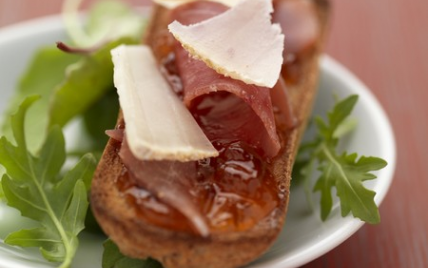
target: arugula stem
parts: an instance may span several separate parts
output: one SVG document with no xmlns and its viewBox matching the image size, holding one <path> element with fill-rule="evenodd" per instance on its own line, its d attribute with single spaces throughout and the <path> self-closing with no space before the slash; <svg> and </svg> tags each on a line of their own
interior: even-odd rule
<svg viewBox="0 0 428 268">
<path fill-rule="evenodd" d="M 320 148 L 321 150 L 331 163 L 333 163 L 339 171 L 343 178 L 344 177 L 346 180 L 346 175 L 344 172 L 340 163 L 338 163 L 336 159 L 330 151 L 325 143 L 322 143 L 320 146 Z"/>
<path fill-rule="evenodd" d="M 367 213 L 370 213 L 370 210 L 364 205 L 364 201 L 362 200 L 361 199 L 359 194 L 355 191 L 346 174 L 343 169 L 342 165 L 338 162 L 325 143 L 322 143 L 320 146 L 322 151 L 329 161 L 336 167 L 344 181 L 352 192 L 354 196 L 358 199 L 358 201 L 362 206 Z"/>
<path fill-rule="evenodd" d="M 71 256 L 73 255 L 72 248 L 70 245 L 71 244 L 66 234 L 64 229 L 56 216 L 53 212 L 53 210 L 39 182 L 35 173 L 33 164 L 31 157 L 29 153 L 27 153 L 27 158 L 31 172 L 31 177 L 36 186 L 39 193 L 42 198 L 44 204 L 46 208 L 46 211 L 50 217 L 59 233 L 64 244 L 65 249 L 66 253 L 65 256 L 66 256 L 65 260 L 61 264 L 60 268 L 67 268 L 70 266 L 72 258 Z M 44 179 L 41 180 L 44 181 Z"/>
<path fill-rule="evenodd" d="M 72 260 L 72 257 L 70 255 L 66 254 L 66 258 L 65 259 L 58 268 L 69 268 L 71 264 Z"/>
</svg>

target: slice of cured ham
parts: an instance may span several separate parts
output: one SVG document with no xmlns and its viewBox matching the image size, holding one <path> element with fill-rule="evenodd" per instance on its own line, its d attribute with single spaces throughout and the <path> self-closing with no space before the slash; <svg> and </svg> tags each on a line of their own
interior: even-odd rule
<svg viewBox="0 0 428 268">
<path fill-rule="evenodd" d="M 264 88 L 246 84 L 242 82 L 225 77 L 217 73 L 208 67 L 202 62 L 191 58 L 186 51 L 177 46 L 176 53 L 177 61 L 184 88 L 184 101 L 186 105 L 193 108 L 202 109 L 205 103 L 205 109 L 215 108 L 210 110 L 210 114 L 205 116 L 202 128 L 210 140 L 229 138 L 234 138 L 243 140 L 259 149 L 268 157 L 272 157 L 276 155 L 280 148 L 273 114 L 269 88 Z M 229 92 L 235 96 L 228 97 L 228 101 L 224 102 L 220 99 L 213 96 L 219 92 Z M 206 102 L 212 102 L 211 105 Z M 214 103 L 218 100 L 217 104 Z"/>
<path fill-rule="evenodd" d="M 283 60 L 282 55 L 284 44 L 284 36 L 281 32 L 281 27 L 277 24 L 272 24 L 271 17 L 273 9 L 271 0 L 243 0 L 225 12 L 204 21 L 186 26 L 176 20 L 169 25 L 169 29 L 174 36 L 192 56 L 203 61 L 218 73 L 247 83 L 271 88 L 277 83 L 280 73 Z"/>
<path fill-rule="evenodd" d="M 229 92 L 240 99 L 234 100 L 229 100 L 229 104 L 224 104 L 222 112 L 218 109 L 205 118 L 203 129 L 210 140 L 229 135 L 245 141 L 261 150 L 262 154 L 268 157 L 272 157 L 276 155 L 280 149 L 280 145 L 276 131 L 275 122 L 272 107 L 269 88 L 245 84 L 246 83 L 219 74 L 208 66 L 202 61 L 192 58 L 186 50 L 177 42 L 175 51 L 177 64 L 180 76 L 182 80 L 184 92 L 184 102 L 189 107 L 195 106 L 195 101 L 199 98 L 209 98 L 217 92 Z M 217 3 L 207 2 L 196 2 L 181 7 L 172 13 L 172 19 L 186 25 L 210 18 L 225 11 L 227 8 Z M 230 107 L 231 111 L 226 107 Z"/>
<path fill-rule="evenodd" d="M 194 162 L 164 161 L 142 161 L 138 159 L 133 155 L 125 138 L 122 143 L 119 155 L 126 166 L 133 168 L 128 168 L 137 185 L 147 190 L 166 204 L 175 209 L 185 216 L 195 231 L 202 236 L 209 236 L 209 229 L 207 224 L 205 218 L 194 203 L 188 189 L 192 189 L 196 172 L 195 168 L 196 166 Z"/>
<path fill-rule="evenodd" d="M 316 11 L 313 5 L 308 1 L 288 0 L 290 1 L 274 1 L 275 12 L 273 14 L 273 21 L 280 24 L 285 36 L 284 59 L 287 60 L 293 55 L 303 53 L 315 45 L 315 43 L 320 34 L 319 24 L 316 18 Z"/>
</svg>

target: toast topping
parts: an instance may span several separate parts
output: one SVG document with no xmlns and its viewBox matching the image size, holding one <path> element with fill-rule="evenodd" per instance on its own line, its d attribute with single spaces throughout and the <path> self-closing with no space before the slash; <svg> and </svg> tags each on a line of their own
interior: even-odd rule
<svg viewBox="0 0 428 268">
<path fill-rule="evenodd" d="M 170 84 L 188 107 L 191 113 L 219 153 L 218 157 L 191 162 L 163 161 L 141 161 L 132 158 L 132 154 L 126 152 L 126 142 L 122 144 L 120 155 L 126 169 L 116 181 L 118 188 L 140 217 L 157 226 L 172 230 L 195 233 L 204 236 L 215 233 L 241 231 L 247 231 L 269 217 L 287 196 L 287 187 L 278 184 L 275 177 L 274 159 L 267 159 L 275 156 L 277 152 L 264 143 L 270 132 L 276 135 L 277 131 L 283 133 L 281 141 L 276 137 L 278 144 L 277 150 L 281 149 L 280 142 L 287 143 L 286 135 L 293 123 L 284 83 L 280 80 L 273 89 L 248 84 L 217 73 L 203 62 L 192 57 L 179 43 L 163 34 L 153 41 L 154 49 L 165 75 L 170 77 Z M 206 1 L 197 1 L 179 7 L 171 12 L 171 19 L 187 25 L 208 19 L 228 9 L 223 5 Z"/>
<path fill-rule="evenodd" d="M 219 155 L 217 151 L 212 145 L 187 109 L 171 89 L 161 74 L 155 59 L 149 47 L 145 46 L 120 46 L 112 51 L 114 66 L 114 80 L 119 96 L 120 103 L 126 123 L 126 137 L 132 152 L 139 160 L 169 160 L 186 161 L 202 159 Z"/>
<path fill-rule="evenodd" d="M 169 25 L 169 29 L 174 36 L 193 57 L 201 60 L 220 74 L 251 84 L 271 88 L 277 83 L 283 61 L 282 55 L 284 46 L 284 36 L 279 25 L 271 23 L 272 4 L 271 0 L 243 0 L 225 12 L 202 22 L 186 26 L 176 21 Z"/>
</svg>

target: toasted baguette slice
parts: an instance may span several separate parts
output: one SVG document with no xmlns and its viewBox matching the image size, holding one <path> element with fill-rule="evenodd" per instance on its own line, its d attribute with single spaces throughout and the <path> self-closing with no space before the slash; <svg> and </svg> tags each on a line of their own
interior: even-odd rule
<svg viewBox="0 0 428 268">
<path fill-rule="evenodd" d="M 284 223 L 287 209 L 292 167 L 297 149 L 312 107 L 316 94 L 319 71 L 319 58 L 323 45 L 326 31 L 329 8 L 327 0 L 312 0 L 316 7 L 321 31 L 321 35 L 314 50 L 310 52 L 301 64 L 299 72 L 303 74 L 292 86 L 288 86 L 291 105 L 299 125 L 290 132 L 280 134 L 287 142 L 280 156 L 276 158 L 274 165 L 274 174 L 278 184 L 285 188 L 286 196 L 274 214 L 248 231 L 244 232 L 236 232 L 214 233 L 207 239 L 192 233 L 176 232 L 153 225 L 141 219 L 125 199 L 124 195 L 117 189 L 115 181 L 123 172 L 123 165 L 117 151 L 117 141 L 110 139 L 107 145 L 94 177 L 91 190 L 91 205 L 96 218 L 104 231 L 111 239 L 117 243 L 122 253 L 131 257 L 143 259 L 149 257 L 159 260 L 167 268 L 228 268 L 239 267 L 255 259 L 265 252 L 274 241 L 281 230 Z M 151 41 L 151 33 L 160 28 L 166 27 L 165 9 L 155 6 L 146 41 L 149 45 Z M 118 125 L 123 125 L 123 117 L 119 113 Z"/>
</svg>

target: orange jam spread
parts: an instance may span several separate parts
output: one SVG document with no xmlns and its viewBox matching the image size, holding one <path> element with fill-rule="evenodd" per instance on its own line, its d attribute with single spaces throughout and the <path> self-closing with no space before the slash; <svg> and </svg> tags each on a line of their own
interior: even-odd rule
<svg viewBox="0 0 428 268">
<path fill-rule="evenodd" d="M 231 113 L 235 109 L 248 109 L 250 113 L 254 112 L 235 95 L 227 92 L 218 92 L 195 99 L 190 110 L 192 114 L 219 152 L 219 156 L 194 162 L 195 170 L 193 186 L 187 193 L 192 197 L 192 201 L 203 215 L 212 233 L 219 232 L 244 231 L 253 227 L 262 220 L 267 217 L 279 206 L 284 195 L 278 190 L 279 188 L 271 171 L 272 167 L 270 159 L 261 158 L 262 152 L 230 135 L 222 132 L 224 128 L 240 128 L 232 115 L 230 126 L 215 123 L 209 120 L 213 113 Z M 126 171 L 117 181 L 117 187 L 125 196 L 129 205 L 133 206 L 139 217 L 154 225 L 172 230 L 196 233 L 188 219 L 179 211 L 164 203 L 149 192 L 136 184 L 130 172 Z M 174 66 L 174 57 L 169 52 L 162 61 L 162 68 L 169 81 L 179 97 L 182 97 L 181 85 L 177 79 L 177 72 Z M 252 125 L 248 126 L 245 135 L 257 135 L 250 131 Z M 250 122 L 254 124 L 262 122 Z"/>
<path fill-rule="evenodd" d="M 251 228 L 261 220 L 269 215 L 279 204 L 282 196 L 278 195 L 278 187 L 269 169 L 269 163 L 259 158 L 257 154 L 240 142 L 223 143 L 219 141 L 214 144 L 220 152 L 220 157 L 196 161 L 197 170 L 195 187 L 188 190 L 198 208 L 205 216 L 211 232 L 245 231 Z M 117 181 L 117 187 L 125 196 L 129 205 L 134 207 L 139 217 L 154 225 L 177 231 L 194 232 L 188 220 L 177 210 L 163 203 L 149 192 L 134 183 L 127 171 Z"/>
<path fill-rule="evenodd" d="M 253 227 L 259 222 L 271 214 L 279 205 L 283 196 L 271 172 L 272 168 L 271 160 L 260 157 L 261 151 L 235 138 L 221 137 L 211 141 L 219 152 L 219 157 L 195 161 L 196 169 L 194 176 L 193 188 L 188 189 L 188 193 L 192 198 L 192 202 L 197 205 L 198 209 L 205 217 L 211 232 L 245 231 Z M 129 204 L 135 208 L 137 215 L 146 221 L 157 226 L 177 231 L 194 232 L 187 218 L 175 209 L 161 201 L 149 192 L 137 185 L 129 172 L 125 172 L 117 181 L 117 187 L 125 196 Z M 215 125 L 204 126 L 206 117 L 209 117 L 212 106 L 219 107 L 229 110 L 227 103 L 234 105 L 235 95 L 223 92 L 205 96 L 194 105 L 191 112 L 208 136 L 219 131 Z M 253 135 L 249 131 L 247 135 Z"/>
</svg>

